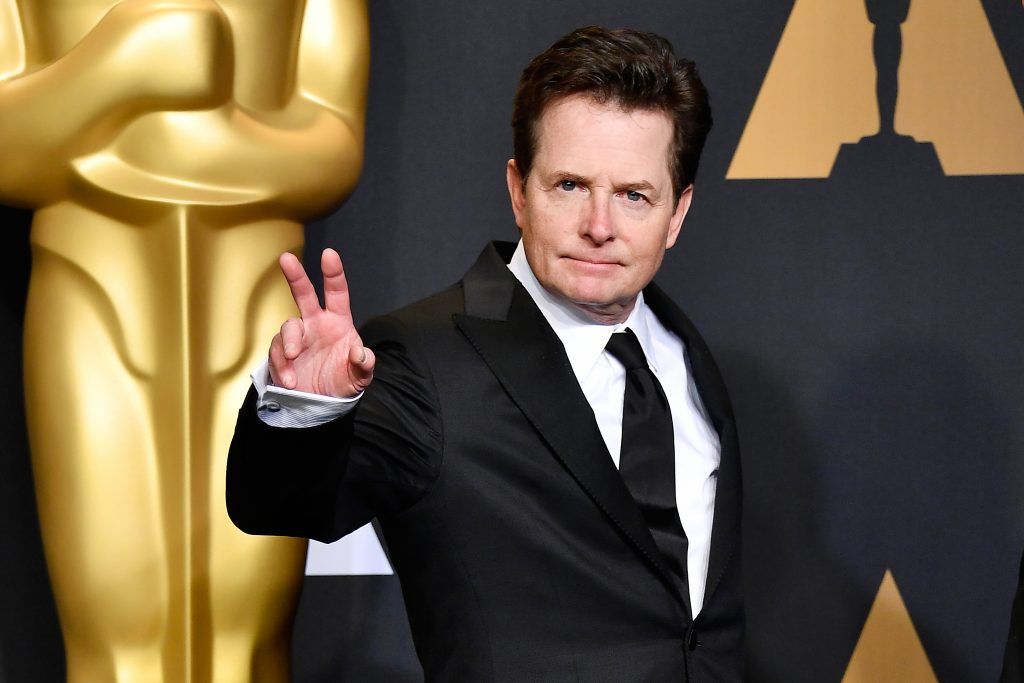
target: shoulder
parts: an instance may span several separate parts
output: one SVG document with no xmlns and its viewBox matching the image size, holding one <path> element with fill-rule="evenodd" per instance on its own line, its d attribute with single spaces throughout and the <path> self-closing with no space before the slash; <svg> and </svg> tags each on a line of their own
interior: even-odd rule
<svg viewBox="0 0 1024 683">
<path fill-rule="evenodd" d="M 644 302 L 664 326 L 687 341 L 692 337 L 703 346 L 704 342 L 696 326 L 677 303 L 662 289 L 656 284 L 652 282 L 643 290 Z"/>
<path fill-rule="evenodd" d="M 359 328 L 364 343 L 372 347 L 375 341 L 401 340 L 410 342 L 425 335 L 451 330 L 453 326 L 453 316 L 465 310 L 462 283 L 457 283 L 425 298 L 387 314 L 370 318 Z"/>
<path fill-rule="evenodd" d="M 427 297 L 403 307 L 389 314 L 371 319 L 359 331 L 372 339 L 378 335 L 419 335 L 448 332 L 455 329 L 454 316 L 465 314 L 488 318 L 504 318 L 508 311 L 517 282 L 506 264 L 516 246 L 510 243 L 492 242 L 486 246 L 466 273 L 461 281 Z"/>
<path fill-rule="evenodd" d="M 644 289 L 644 301 L 664 326 L 683 340 L 689 360 L 707 407 L 712 411 L 716 420 L 722 417 L 733 420 L 733 410 L 724 379 L 708 345 L 696 326 L 677 304 L 659 287 L 653 283 Z"/>
</svg>

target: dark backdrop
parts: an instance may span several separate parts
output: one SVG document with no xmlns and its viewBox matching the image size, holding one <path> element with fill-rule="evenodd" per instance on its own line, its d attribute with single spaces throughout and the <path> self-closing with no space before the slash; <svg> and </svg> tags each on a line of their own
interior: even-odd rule
<svg viewBox="0 0 1024 683">
<path fill-rule="evenodd" d="M 511 151 L 508 117 L 516 78 L 528 59 L 570 29 L 581 24 L 628 25 L 663 33 L 696 62 L 712 94 L 716 122 L 702 163 L 693 209 L 658 279 L 700 326 L 719 360 L 736 406 L 743 452 L 750 672 L 756 681 L 840 681 L 886 568 L 892 572 L 936 674 L 942 681 L 992 681 L 997 676 L 1024 533 L 1024 285 L 1024 176 L 954 177 L 884 159 L 858 158 L 826 179 L 726 181 L 725 174 L 792 7 L 792 2 L 602 2 L 429 3 L 380 0 L 372 3 L 372 67 L 365 170 L 359 187 L 344 208 L 307 228 L 309 264 L 325 244 L 338 248 L 346 263 L 357 319 L 384 312 L 456 281 L 487 240 L 517 237 L 504 186 L 504 163 Z M 7 378 L 0 400 L 0 681 L 50 681 L 64 676 L 60 637 L 38 537 L 21 402 L 20 334 L 27 274 L 27 215 L 4 209 L 8 238 L 2 266 L 0 373 Z M 296 681 L 418 680 L 395 577 L 311 577 L 306 583 L 294 639 Z M 1024 90 L 1024 9 L 1014 0 L 984 0 L 983 5 L 1020 99 Z"/>
</svg>

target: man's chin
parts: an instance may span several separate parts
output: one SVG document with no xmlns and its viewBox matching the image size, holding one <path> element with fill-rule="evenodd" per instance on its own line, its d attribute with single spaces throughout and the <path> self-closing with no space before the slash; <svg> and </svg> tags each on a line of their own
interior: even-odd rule
<svg viewBox="0 0 1024 683">
<path fill-rule="evenodd" d="M 619 322 L 619 318 L 624 320 L 632 310 L 638 295 L 625 292 L 620 288 L 608 286 L 612 283 L 576 278 L 566 282 L 567 278 L 559 282 L 542 283 L 545 289 L 582 312 L 590 319 L 606 324 Z"/>
<path fill-rule="evenodd" d="M 632 311 L 637 297 L 635 295 L 624 299 L 611 297 L 607 299 L 590 296 L 573 297 L 569 300 L 589 318 L 602 324 L 616 324 L 625 320 Z"/>
</svg>

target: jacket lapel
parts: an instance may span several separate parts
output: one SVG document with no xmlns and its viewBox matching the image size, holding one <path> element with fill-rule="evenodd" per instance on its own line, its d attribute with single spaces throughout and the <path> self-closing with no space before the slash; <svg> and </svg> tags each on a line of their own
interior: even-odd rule
<svg viewBox="0 0 1024 683">
<path fill-rule="evenodd" d="M 498 250 L 504 245 L 490 245 L 463 279 L 466 315 L 455 315 L 455 322 L 473 345 L 511 398 L 549 446 L 560 462 L 609 520 L 650 565 L 689 615 L 689 596 L 677 590 L 638 507 L 627 490 L 608 452 L 589 405 L 574 375 L 561 343 L 527 293 L 508 270 Z"/>
<path fill-rule="evenodd" d="M 704 601 L 707 605 L 725 572 L 739 540 L 741 508 L 741 482 L 738 443 L 732 407 L 722 378 L 708 348 L 693 325 L 673 302 L 656 285 L 650 285 L 644 292 L 645 301 L 666 327 L 681 337 L 686 345 L 690 368 L 703 403 L 719 436 L 721 454 L 716 491 L 710 553 Z"/>
</svg>

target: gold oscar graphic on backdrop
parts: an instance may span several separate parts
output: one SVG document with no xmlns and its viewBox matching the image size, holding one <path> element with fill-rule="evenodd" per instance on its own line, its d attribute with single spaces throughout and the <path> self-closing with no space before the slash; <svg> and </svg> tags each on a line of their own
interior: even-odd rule
<svg viewBox="0 0 1024 683">
<path fill-rule="evenodd" d="M 841 683 L 938 683 L 891 571 L 886 571 L 844 676 Z"/>
<path fill-rule="evenodd" d="M 288 680 L 290 628 L 303 572 L 305 541 L 246 537 L 227 518 L 223 496 L 226 449 L 251 367 L 257 364 L 280 320 L 294 314 L 288 291 L 275 266 L 278 253 L 302 249 L 302 220 L 330 210 L 352 190 L 361 169 L 369 31 L 363 0 L 0 0 L 0 202 L 36 209 L 31 230 L 33 264 L 25 320 L 25 386 L 29 433 L 45 552 L 64 637 L 69 681 L 239 682 Z"/>
<path fill-rule="evenodd" d="M 827 178 L 831 173 L 841 146 L 875 142 L 876 146 L 901 138 L 903 143 L 930 143 L 945 175 L 1024 174 L 1024 110 L 979 0 L 867 0 L 796 0 L 729 168 L 727 179 Z M 925 150 L 902 145 L 911 157 L 919 158 Z M 885 56 L 896 54 L 890 65 Z"/>
</svg>

